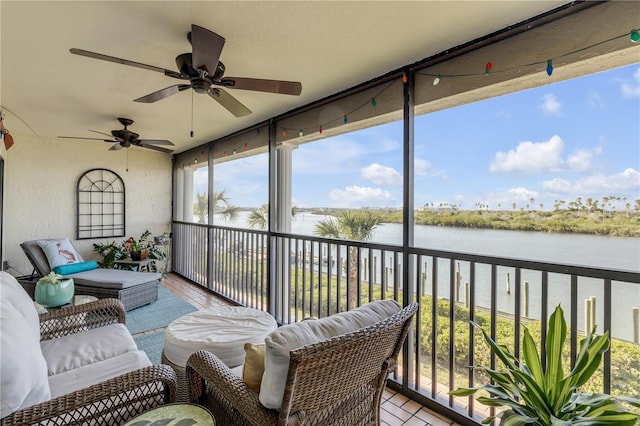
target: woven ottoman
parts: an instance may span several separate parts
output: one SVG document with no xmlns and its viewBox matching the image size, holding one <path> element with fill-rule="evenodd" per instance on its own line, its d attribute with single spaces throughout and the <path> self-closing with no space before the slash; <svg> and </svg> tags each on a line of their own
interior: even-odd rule
<svg viewBox="0 0 640 426">
<path fill-rule="evenodd" d="M 163 362 L 183 370 L 190 355 L 201 349 L 209 351 L 213 353 L 230 368 L 241 366 L 245 358 L 244 343 L 250 343 L 259 344 L 264 342 L 265 337 L 278 327 L 276 321 L 270 314 L 253 308 L 224 306 L 194 312 L 183 316 L 173 321 L 165 330 L 165 341 L 162 356 Z"/>
</svg>

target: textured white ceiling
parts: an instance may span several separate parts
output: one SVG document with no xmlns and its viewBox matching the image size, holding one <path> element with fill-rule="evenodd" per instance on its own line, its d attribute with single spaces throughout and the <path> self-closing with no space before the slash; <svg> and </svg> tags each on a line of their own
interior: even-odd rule
<svg viewBox="0 0 640 426">
<path fill-rule="evenodd" d="M 560 6 L 567 1 L 260 1 L 160 1 L 46 1 L 4 1 L 0 2 L 1 41 L 0 104 L 18 115 L 31 126 L 41 139 L 50 140 L 60 135 L 95 137 L 88 129 L 106 132 L 121 127 L 115 117 L 126 117 L 136 120 L 131 129 L 147 139 L 168 139 L 174 142 L 178 152 L 223 136 L 474 39 Z M 302 96 L 293 96 L 234 90 L 228 91 L 253 111 L 248 117 L 236 118 L 207 96 L 185 91 L 153 104 L 134 103 L 134 99 L 180 82 L 155 72 L 69 54 L 73 47 L 174 70 L 176 55 L 192 50 L 186 36 L 192 23 L 207 28 L 227 38 L 221 57 L 228 76 L 291 80 L 302 82 Z M 27 127 L 7 113 L 7 125 L 14 135 L 34 136 Z M 192 100 L 195 137 L 191 138 Z M 94 143 L 69 140 L 65 143 Z"/>
</svg>

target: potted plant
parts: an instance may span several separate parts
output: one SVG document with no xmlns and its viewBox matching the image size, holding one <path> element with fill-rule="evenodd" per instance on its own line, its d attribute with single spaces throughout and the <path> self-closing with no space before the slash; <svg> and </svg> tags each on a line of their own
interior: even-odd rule
<svg viewBox="0 0 640 426">
<path fill-rule="evenodd" d="M 55 307 L 63 305 L 69 302 L 74 297 L 74 283 L 72 278 L 65 278 L 61 275 L 52 272 L 37 281 L 35 289 L 35 298 L 36 302 L 45 307 Z"/>
<path fill-rule="evenodd" d="M 507 407 L 495 416 L 491 416 L 484 420 L 483 424 L 491 423 L 495 418 L 501 418 L 500 426 L 531 425 L 540 426 L 599 425 L 635 426 L 640 415 L 631 412 L 623 403 L 627 403 L 640 408 L 640 399 L 633 397 L 583 393 L 578 390 L 591 378 L 599 366 L 603 353 L 608 350 L 610 344 L 608 331 L 603 335 L 595 336 L 595 328 L 581 341 L 573 369 L 565 377 L 563 367 L 563 354 L 567 333 L 567 327 L 562 308 L 557 306 L 549 321 L 546 343 L 546 366 L 544 368 L 534 340 L 525 326 L 522 347 L 522 360 L 517 360 L 506 346 L 497 344 L 486 332 L 474 323 L 482 331 L 485 340 L 506 369 L 502 371 L 481 367 L 494 382 L 477 388 L 459 388 L 449 393 L 455 396 L 470 396 L 483 389 L 489 396 L 480 396 L 477 400 L 482 404 L 493 407 Z"/>
</svg>

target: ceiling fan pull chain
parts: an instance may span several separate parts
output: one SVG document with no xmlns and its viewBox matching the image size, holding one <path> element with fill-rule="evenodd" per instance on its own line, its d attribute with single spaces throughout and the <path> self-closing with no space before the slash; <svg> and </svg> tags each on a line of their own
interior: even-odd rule
<svg viewBox="0 0 640 426">
<path fill-rule="evenodd" d="M 194 136 L 193 124 L 194 122 L 194 91 L 191 91 L 192 98 L 191 113 L 191 126 L 190 137 L 193 138 Z"/>
</svg>

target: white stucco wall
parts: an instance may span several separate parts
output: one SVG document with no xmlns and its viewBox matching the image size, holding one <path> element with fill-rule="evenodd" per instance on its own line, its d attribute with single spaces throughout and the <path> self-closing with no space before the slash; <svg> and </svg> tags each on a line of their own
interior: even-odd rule
<svg viewBox="0 0 640 426">
<path fill-rule="evenodd" d="M 104 168 L 116 173 L 123 179 L 126 190 L 126 236 L 139 237 L 147 228 L 154 236 L 170 230 L 171 212 L 171 156 L 150 150 L 134 147 L 117 151 L 108 151 L 111 145 L 97 141 L 47 139 L 39 140 L 32 134 L 17 134 L 12 132 L 16 144 L 7 152 L 1 146 L 0 153 L 5 160 L 4 193 L 4 260 L 8 260 L 13 268 L 10 272 L 17 276 L 17 271 L 27 274 L 33 269 L 19 245 L 23 241 L 32 239 L 58 237 L 69 237 L 82 256 L 88 259 L 98 259 L 91 244 L 98 241 L 106 242 L 125 238 L 111 238 L 91 240 L 75 240 L 76 230 L 76 190 L 78 178 L 89 169 Z"/>
</svg>

